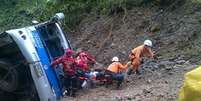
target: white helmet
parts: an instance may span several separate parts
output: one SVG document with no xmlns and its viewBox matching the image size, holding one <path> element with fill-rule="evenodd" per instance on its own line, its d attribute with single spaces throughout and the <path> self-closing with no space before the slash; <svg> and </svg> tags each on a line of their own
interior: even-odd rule
<svg viewBox="0 0 201 101">
<path fill-rule="evenodd" d="M 116 56 L 112 58 L 112 62 L 118 62 L 119 60 L 120 59 Z"/>
<path fill-rule="evenodd" d="M 144 45 L 151 47 L 152 47 L 152 41 L 150 40 L 145 40 L 144 43 Z"/>
</svg>

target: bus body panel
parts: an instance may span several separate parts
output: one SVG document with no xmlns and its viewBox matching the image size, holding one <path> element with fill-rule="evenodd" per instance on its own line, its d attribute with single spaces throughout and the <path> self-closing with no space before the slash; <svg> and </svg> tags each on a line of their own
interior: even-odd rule
<svg viewBox="0 0 201 101">
<path fill-rule="evenodd" d="M 56 97 L 53 91 L 52 90 L 47 78 L 47 75 L 45 73 L 43 68 L 41 68 L 42 66 L 40 62 L 40 60 L 36 50 L 33 44 L 33 43 L 28 35 L 28 31 L 24 28 L 20 29 L 18 29 L 6 31 L 14 40 L 17 44 L 21 51 L 24 56 L 29 64 L 32 77 L 33 80 L 38 94 L 41 101 L 56 101 Z M 22 34 L 19 33 L 23 32 L 22 33 Z M 37 64 L 39 65 L 36 65 Z"/>
<path fill-rule="evenodd" d="M 44 69 L 50 83 L 53 89 L 56 94 L 57 97 L 61 97 L 62 95 L 61 90 L 59 86 L 59 85 L 55 72 L 54 72 L 52 67 L 51 66 L 50 59 L 49 59 L 47 51 L 46 52 L 45 47 L 42 43 L 42 41 L 39 34 L 41 34 L 36 30 L 32 30 L 31 33 L 35 42 L 35 47 L 41 62 L 43 66 L 43 70 Z"/>
<path fill-rule="evenodd" d="M 24 28 L 10 30 L 6 31 L 12 38 L 15 41 L 21 52 L 29 64 L 29 69 L 35 86 L 40 99 L 40 101 L 56 101 L 59 99 L 58 98 L 62 97 L 62 90 L 61 84 L 58 79 L 58 76 L 63 72 L 60 66 L 59 66 L 54 70 L 51 66 L 51 61 L 60 56 L 63 55 L 65 49 L 71 48 L 69 41 L 65 36 L 64 33 L 59 24 L 59 22 L 50 20 L 33 26 L 24 27 Z M 51 34 L 55 35 L 56 36 L 51 36 Z M 52 40 L 51 38 L 56 38 Z"/>
</svg>

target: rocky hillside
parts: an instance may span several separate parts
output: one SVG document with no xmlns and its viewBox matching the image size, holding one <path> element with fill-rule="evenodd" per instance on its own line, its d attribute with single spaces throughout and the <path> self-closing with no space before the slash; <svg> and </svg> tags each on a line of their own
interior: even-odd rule
<svg viewBox="0 0 201 101">
<path fill-rule="evenodd" d="M 127 59 L 127 55 L 129 54 L 130 50 L 140 44 L 146 39 L 152 39 L 154 43 L 154 49 L 159 56 L 168 57 L 180 55 L 182 54 L 186 56 L 194 62 L 198 62 L 201 58 L 199 54 L 201 45 L 200 27 L 201 21 L 200 17 L 201 15 L 200 11 L 201 9 L 201 0 L 115 0 L 99 2 L 100 1 L 93 1 L 89 0 L 85 1 L 41 0 L 40 1 L 36 0 L 29 1 L 25 0 L 11 0 L 8 2 L 7 0 L 3 0 L 0 4 L 0 32 L 10 29 L 15 28 L 31 25 L 31 20 L 37 19 L 39 22 L 46 20 L 56 12 L 65 12 L 66 18 L 63 23 L 65 31 L 69 33 L 70 39 L 74 47 L 79 48 L 83 48 L 91 53 L 96 56 L 98 61 L 107 64 L 111 57 L 116 55 L 122 57 L 123 61 Z"/>
<path fill-rule="evenodd" d="M 77 28 L 76 32 L 70 34 L 71 40 L 74 47 L 81 47 L 90 52 L 94 54 L 99 62 L 107 64 L 112 56 L 120 56 L 125 62 L 131 49 L 142 43 L 144 39 L 149 39 L 153 40 L 154 44 L 154 49 L 158 55 L 162 58 L 171 57 L 177 57 L 181 55 L 185 55 L 189 59 L 194 62 L 200 62 L 200 55 L 199 55 L 201 44 L 201 37 L 200 33 L 201 27 L 200 28 L 201 23 L 200 19 L 201 15 L 200 10 L 201 12 L 200 0 L 176 0 L 168 6 L 161 6 L 145 5 L 141 7 L 133 7 L 132 9 L 120 12 L 116 14 L 108 16 L 100 16 L 92 17 L 90 16 L 84 20 L 82 22 Z"/>
<path fill-rule="evenodd" d="M 150 39 L 153 41 L 154 45 L 153 49 L 159 58 L 157 61 L 153 60 L 146 61 L 142 66 L 142 75 L 132 75 L 127 79 L 131 82 L 127 82 L 123 85 L 121 90 L 108 89 L 101 86 L 92 89 L 79 91 L 77 98 L 64 98 L 63 101 L 78 101 L 81 99 L 84 101 L 142 101 L 175 101 L 179 90 L 182 85 L 184 72 L 185 73 L 197 67 L 201 62 L 201 54 L 200 56 L 201 46 L 201 0 L 8 0 L 2 0 L 0 4 L 0 32 L 10 29 L 31 25 L 31 20 L 35 19 L 40 22 L 46 20 L 57 12 L 63 12 L 67 16 L 63 22 L 63 29 L 67 32 L 72 45 L 75 48 L 81 48 L 94 55 L 99 63 L 103 64 L 103 68 L 107 66 L 113 56 L 119 56 L 122 62 L 124 63 L 128 61 L 128 55 L 133 48 L 143 43 L 144 39 Z"/>
<path fill-rule="evenodd" d="M 57 12 L 65 12 L 66 17 L 63 23 L 65 31 L 68 32 L 71 42 L 75 48 L 82 48 L 86 50 L 95 55 L 98 61 L 107 65 L 112 56 L 117 56 L 121 57 L 122 61 L 126 61 L 129 53 L 131 49 L 142 43 L 145 39 L 149 39 L 153 40 L 154 44 L 154 49 L 158 55 L 162 58 L 172 57 L 176 57 L 180 55 L 184 55 L 193 62 L 200 63 L 201 56 L 199 55 L 201 45 L 200 26 L 201 22 L 200 15 L 201 5 L 201 0 L 127 0 L 107 1 L 101 2 L 97 1 L 79 1 L 45 0 L 37 1 L 39 0 L 34 0 L 30 2 L 25 0 L 12 0 L 8 2 L 7 0 L 3 0 L 0 6 L 0 32 L 10 29 L 15 28 L 31 25 L 31 20 L 35 20 L 42 21 L 46 20 Z"/>
</svg>

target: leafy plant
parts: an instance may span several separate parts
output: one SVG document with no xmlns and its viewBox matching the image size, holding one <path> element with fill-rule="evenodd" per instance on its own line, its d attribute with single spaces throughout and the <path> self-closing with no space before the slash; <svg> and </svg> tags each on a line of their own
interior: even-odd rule
<svg viewBox="0 0 201 101">
<path fill-rule="evenodd" d="M 70 30 L 75 28 L 80 22 L 83 19 L 89 15 L 95 16 L 100 15 L 108 15 L 110 14 L 117 9 L 126 9 L 127 7 L 131 7 L 138 2 L 143 0 L 8 0 L 3 0 L 0 4 L 0 14 L 1 12 L 0 18 L 1 16 L 0 23 L 0 31 L 2 31 L 6 29 L 14 28 L 18 28 L 26 25 L 30 25 L 32 20 L 34 19 L 39 21 L 40 22 L 44 21 L 58 12 L 63 12 L 65 15 L 64 25 L 66 30 Z"/>
</svg>

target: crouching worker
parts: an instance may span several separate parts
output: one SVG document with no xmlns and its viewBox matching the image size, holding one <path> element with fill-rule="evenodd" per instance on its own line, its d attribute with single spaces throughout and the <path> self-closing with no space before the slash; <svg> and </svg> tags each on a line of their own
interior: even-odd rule
<svg viewBox="0 0 201 101">
<path fill-rule="evenodd" d="M 84 51 L 79 51 L 77 52 L 76 63 L 79 68 L 80 69 L 85 72 L 90 72 L 90 68 L 89 64 L 91 63 L 92 64 L 96 64 L 97 63 L 94 57 L 86 52 Z"/>
<path fill-rule="evenodd" d="M 63 55 L 57 59 L 52 62 L 51 65 L 54 69 L 58 64 L 61 64 L 64 72 L 64 76 L 62 80 L 62 83 L 65 89 L 64 93 L 62 94 L 64 95 L 75 96 L 75 94 L 77 87 L 77 78 L 75 77 L 76 69 L 73 65 L 73 63 L 74 65 L 76 60 L 73 58 L 72 57 L 73 53 L 74 55 L 75 53 L 73 50 L 67 49 L 64 55 Z"/>
<path fill-rule="evenodd" d="M 151 58 L 155 58 L 155 56 L 151 49 L 152 47 L 152 41 L 148 40 L 146 40 L 143 42 L 145 43 L 137 47 L 132 50 L 130 55 L 129 56 L 130 60 L 132 63 L 132 68 L 129 68 L 127 72 L 128 75 L 130 75 L 134 69 L 135 73 L 136 71 L 136 74 L 140 74 L 139 68 L 142 62 L 143 62 L 141 58 L 142 58 L 142 56 L 146 55 Z"/>
<path fill-rule="evenodd" d="M 113 64 L 112 62 L 108 67 L 106 71 L 107 74 L 111 75 L 111 77 L 113 80 L 117 80 L 117 90 L 119 88 L 122 83 L 124 79 L 124 75 L 122 74 L 122 70 L 126 69 L 127 68 L 129 63 L 125 64 L 127 65 L 123 65 L 119 62 L 119 58 L 117 57 L 113 57 L 112 60 Z"/>
</svg>

